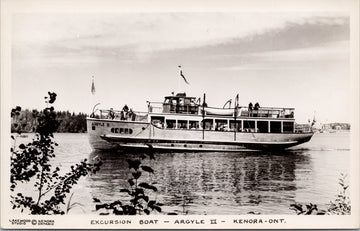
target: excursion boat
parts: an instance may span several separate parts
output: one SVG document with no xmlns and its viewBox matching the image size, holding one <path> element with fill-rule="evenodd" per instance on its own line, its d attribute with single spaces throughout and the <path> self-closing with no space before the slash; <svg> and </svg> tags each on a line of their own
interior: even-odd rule
<svg viewBox="0 0 360 231">
<path fill-rule="evenodd" d="M 284 149 L 309 141 L 314 133 L 309 128 L 307 131 L 295 129 L 294 108 L 254 107 L 239 106 L 236 102 L 234 108 L 215 108 L 206 106 L 205 93 L 202 104 L 194 97 L 189 97 L 184 93 L 179 93 L 175 95 L 167 96 L 162 103 L 148 102 L 148 112 L 133 112 L 126 107 L 122 110 L 95 110 L 87 119 L 87 126 L 90 144 L 95 149 L 141 150 L 148 149 L 159 151 L 210 151 L 233 152 L 249 150 L 261 150 Z"/>
</svg>

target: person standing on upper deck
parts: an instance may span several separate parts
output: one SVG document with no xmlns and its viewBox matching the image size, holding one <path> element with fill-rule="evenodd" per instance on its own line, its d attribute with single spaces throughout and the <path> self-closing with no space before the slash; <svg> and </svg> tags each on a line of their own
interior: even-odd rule
<svg viewBox="0 0 360 231">
<path fill-rule="evenodd" d="M 254 115 L 254 117 L 257 117 L 258 115 L 258 111 L 260 107 L 259 103 L 257 101 L 254 106 L 254 112 L 255 110 Z"/>
<path fill-rule="evenodd" d="M 250 102 L 248 106 L 249 116 L 253 115 L 252 114 L 253 106 L 254 105 Z"/>
<path fill-rule="evenodd" d="M 127 105 L 126 103 L 122 110 L 125 112 L 128 112 L 129 110 L 129 109 Z"/>
</svg>

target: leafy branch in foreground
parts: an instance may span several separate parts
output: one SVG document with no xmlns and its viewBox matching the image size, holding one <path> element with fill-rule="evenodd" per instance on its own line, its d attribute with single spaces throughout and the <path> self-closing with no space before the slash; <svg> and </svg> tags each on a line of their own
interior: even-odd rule
<svg viewBox="0 0 360 231">
<path fill-rule="evenodd" d="M 139 179 L 144 175 L 143 173 L 147 172 L 150 176 L 155 173 L 151 167 L 142 165 L 141 160 L 139 159 L 131 160 L 129 159 L 127 160 L 132 177 L 127 181 L 130 187 L 121 189 L 120 192 L 127 193 L 130 198 L 128 202 L 125 203 L 124 201 L 118 200 L 111 203 L 102 203 L 98 198 L 93 198 L 96 203 L 96 209 L 97 211 L 101 209 L 110 210 L 115 215 L 128 215 L 145 214 L 149 215 L 152 211 L 162 212 L 161 207 L 163 204 L 157 202 L 156 199 L 151 200 L 147 193 L 157 192 L 157 189 L 154 185 L 155 183 L 150 184 L 142 181 Z M 152 153 L 149 154 L 150 159 L 155 159 Z M 110 213 L 100 213 L 103 215 L 106 215 Z M 145 160 L 145 155 L 140 158 Z"/>
<path fill-rule="evenodd" d="M 11 197 L 12 209 L 21 209 L 22 213 L 26 208 L 32 214 L 65 214 L 65 209 L 61 208 L 61 205 L 65 205 L 66 196 L 81 177 L 98 171 L 102 163 L 100 161 L 96 163 L 90 163 L 85 159 L 79 163 L 71 167 L 69 172 L 62 174 L 59 167 L 54 168 L 51 164 L 51 160 L 56 157 L 55 148 L 58 144 L 54 140 L 53 134 L 59 126 L 53 106 L 48 106 L 41 112 L 34 111 L 33 115 L 37 120 L 37 124 L 35 138 L 27 144 L 21 144 L 16 146 L 15 141 L 15 137 L 11 136 L 14 141 L 14 145 L 11 149 L 11 165 L 10 180 L 11 184 L 10 189 L 13 193 Z M 36 196 L 24 195 L 26 192 L 16 192 L 17 186 L 26 183 L 33 184 Z M 47 105 L 55 103 L 56 97 L 56 93 L 48 92 L 49 97 L 45 97 Z M 17 123 L 17 117 L 21 109 L 19 106 L 11 111 L 11 116 L 15 124 Z M 18 134 L 21 134 L 21 130 L 18 130 Z"/>
<path fill-rule="evenodd" d="M 339 183 L 342 188 L 342 190 L 337 196 L 337 197 L 334 202 L 330 201 L 330 204 L 328 208 L 328 212 L 329 214 L 340 215 L 346 215 L 351 214 L 351 206 L 350 199 L 347 195 L 346 189 L 347 190 L 349 186 L 350 185 L 345 184 L 345 179 L 346 177 L 347 176 L 342 174 L 342 176 L 339 180 Z"/>
<path fill-rule="evenodd" d="M 316 204 L 308 203 L 310 204 L 304 206 L 301 204 L 296 203 L 290 205 L 292 210 L 293 210 L 299 215 L 347 215 L 351 214 L 351 206 L 350 199 L 347 195 L 347 191 L 346 190 L 348 189 L 349 185 L 345 184 L 345 180 L 346 176 L 347 175 L 341 174 L 341 176 L 339 179 L 339 183 L 342 188 L 342 190 L 337 196 L 337 197 L 334 202 L 330 201 L 330 205 L 328 206 L 327 210 L 318 210 L 317 206 Z"/>
</svg>

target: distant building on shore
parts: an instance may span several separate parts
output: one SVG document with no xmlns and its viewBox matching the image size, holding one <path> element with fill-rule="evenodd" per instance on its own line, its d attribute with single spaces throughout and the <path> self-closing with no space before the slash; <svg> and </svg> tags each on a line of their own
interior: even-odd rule
<svg viewBox="0 0 360 231">
<path fill-rule="evenodd" d="M 334 132 L 345 131 L 349 131 L 351 126 L 347 123 L 326 123 L 328 124 L 323 124 L 320 130 L 320 132 Z"/>
</svg>

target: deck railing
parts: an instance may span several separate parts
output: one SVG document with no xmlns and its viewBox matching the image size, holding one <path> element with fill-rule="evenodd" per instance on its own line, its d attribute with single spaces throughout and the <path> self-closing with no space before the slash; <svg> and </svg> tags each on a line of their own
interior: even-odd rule
<svg viewBox="0 0 360 231">
<path fill-rule="evenodd" d="M 256 110 L 249 110 L 248 107 L 240 106 L 238 110 L 238 117 L 248 117 L 283 118 L 294 118 L 294 108 L 289 108 L 267 107 L 262 107 Z M 192 114 L 198 114 L 200 115 L 202 111 L 202 107 L 199 105 L 177 105 L 165 103 L 155 102 L 148 102 L 148 113 L 169 113 Z M 215 109 L 222 110 L 222 108 L 213 108 Z M 225 109 L 228 110 L 230 109 Z"/>
<path fill-rule="evenodd" d="M 146 112 L 132 111 L 128 111 L 126 112 L 122 110 L 113 110 L 109 109 L 111 110 L 98 110 L 97 113 L 90 115 L 91 118 L 104 119 L 122 120 L 135 121 L 142 121 L 146 122 L 148 117 L 148 113 Z"/>
<path fill-rule="evenodd" d="M 147 121 L 148 113 L 170 113 L 191 114 L 202 115 L 202 107 L 198 105 L 174 105 L 159 103 L 148 103 L 148 112 L 130 111 L 126 112 L 122 110 L 99 110 L 94 114 L 90 116 L 94 118 L 109 119 L 125 120 L 136 121 Z M 237 117 L 249 117 L 272 118 L 294 118 L 294 108 L 286 108 L 264 107 L 260 108 L 257 110 L 250 110 L 246 107 L 241 106 L 237 111 Z M 209 114 L 205 113 L 205 115 L 216 115 L 214 114 Z M 214 108 L 220 110 L 222 108 Z M 234 114 L 228 116 L 234 116 Z"/>
</svg>

